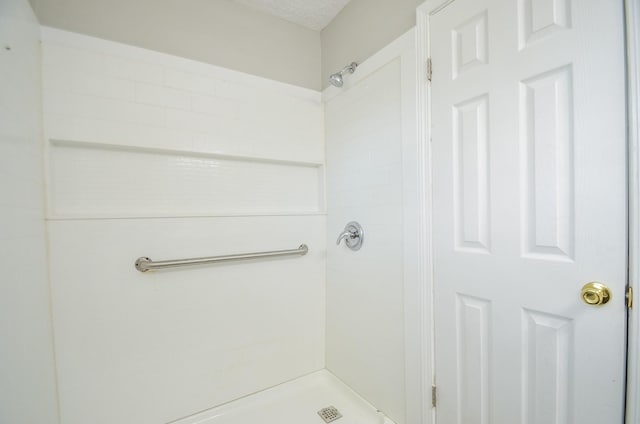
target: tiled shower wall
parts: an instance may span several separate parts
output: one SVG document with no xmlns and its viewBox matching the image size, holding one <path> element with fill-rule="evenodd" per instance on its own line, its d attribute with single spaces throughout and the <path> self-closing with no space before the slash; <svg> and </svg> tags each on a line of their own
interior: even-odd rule
<svg viewBox="0 0 640 424">
<path fill-rule="evenodd" d="M 413 328 L 420 318 L 412 304 L 419 294 L 414 277 L 415 263 L 410 260 L 411 251 L 407 247 L 416 240 L 415 208 L 407 208 L 417 195 L 411 184 L 414 177 L 409 173 L 416 167 L 415 142 L 415 52 L 414 31 L 409 31 L 363 63 L 342 88 L 325 90 L 328 213 L 327 226 L 329 241 L 327 248 L 327 315 L 326 358 L 327 368 L 398 424 L 419 422 L 412 393 L 421 393 L 413 385 L 418 372 L 412 355 L 420 350 L 412 344 L 423 336 Z M 348 221 L 358 221 L 365 232 L 362 248 L 355 252 L 333 242 Z"/>
<path fill-rule="evenodd" d="M 54 360 L 52 345 L 42 191 L 41 116 L 39 26 L 27 0 L 1 0 L 0 6 L 0 273 L 0 423 L 24 424 L 33 423 L 57 423 Z"/>
<path fill-rule="evenodd" d="M 191 61 L 44 27 L 43 32 L 43 76 L 46 173 L 51 259 L 51 288 L 62 422 L 66 424 L 130 422 L 143 423 L 167 422 L 206 409 L 324 367 L 324 270 L 325 246 L 323 108 L 319 93 Z M 138 256 L 149 256 L 154 260 L 293 248 L 303 243 L 310 245 L 308 256 L 142 274 L 132 266 Z"/>
</svg>

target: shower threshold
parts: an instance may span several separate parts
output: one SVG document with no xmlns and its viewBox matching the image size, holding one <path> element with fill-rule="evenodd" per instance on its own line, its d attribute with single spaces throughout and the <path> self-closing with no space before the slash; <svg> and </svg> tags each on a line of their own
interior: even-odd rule
<svg viewBox="0 0 640 424">
<path fill-rule="evenodd" d="M 358 395 L 327 370 L 321 370 L 316 372 L 194 415 L 173 422 L 170 424 L 324 424 L 323 414 L 318 412 L 326 408 L 332 407 L 338 410 L 341 417 L 333 420 L 331 424 L 394 424 L 391 420 Z"/>
</svg>

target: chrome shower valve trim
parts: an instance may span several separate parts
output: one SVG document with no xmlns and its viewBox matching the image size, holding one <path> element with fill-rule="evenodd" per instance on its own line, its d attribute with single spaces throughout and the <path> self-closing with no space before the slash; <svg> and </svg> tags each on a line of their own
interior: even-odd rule
<svg viewBox="0 0 640 424">
<path fill-rule="evenodd" d="M 355 251 L 360 249 L 362 245 L 364 236 L 364 231 L 358 222 L 352 221 L 347 224 L 343 232 L 339 236 L 335 244 L 339 245 L 343 239 L 346 246 L 350 249 Z"/>
</svg>

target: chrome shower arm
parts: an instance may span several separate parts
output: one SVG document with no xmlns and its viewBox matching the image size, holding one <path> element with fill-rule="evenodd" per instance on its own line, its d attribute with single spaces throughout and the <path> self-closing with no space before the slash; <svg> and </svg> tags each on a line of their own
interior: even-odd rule
<svg viewBox="0 0 640 424">
<path fill-rule="evenodd" d="M 355 71 L 359 63 L 353 62 L 345 67 L 338 73 L 343 74 L 348 71 L 349 73 L 353 74 Z"/>
</svg>

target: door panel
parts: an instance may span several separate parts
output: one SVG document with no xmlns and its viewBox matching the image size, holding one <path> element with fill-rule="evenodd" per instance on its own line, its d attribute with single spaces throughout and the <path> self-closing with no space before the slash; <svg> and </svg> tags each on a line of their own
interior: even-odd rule
<svg viewBox="0 0 640 424">
<path fill-rule="evenodd" d="M 431 137 L 432 149 L 435 354 L 438 395 L 437 419 L 439 423 L 482 424 L 586 424 L 623 423 L 625 354 L 626 216 L 626 177 L 623 25 L 622 2 L 594 0 L 455 0 L 429 17 L 429 36 L 433 72 L 431 86 Z M 599 306 L 587 305 L 581 298 L 581 287 L 590 280 L 607 283 L 614 295 L 609 303 Z"/>
</svg>

